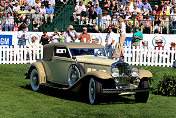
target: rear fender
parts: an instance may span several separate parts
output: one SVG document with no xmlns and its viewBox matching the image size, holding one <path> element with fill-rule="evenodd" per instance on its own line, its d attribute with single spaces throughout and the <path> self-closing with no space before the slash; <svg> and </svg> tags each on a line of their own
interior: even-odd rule
<svg viewBox="0 0 176 118">
<path fill-rule="evenodd" d="M 32 66 L 30 66 L 28 71 L 27 78 L 30 78 L 30 76 L 32 69 L 36 68 L 38 72 L 40 83 L 46 83 L 46 74 L 42 63 L 40 62 L 36 62 L 32 64 L 30 65 Z"/>
</svg>

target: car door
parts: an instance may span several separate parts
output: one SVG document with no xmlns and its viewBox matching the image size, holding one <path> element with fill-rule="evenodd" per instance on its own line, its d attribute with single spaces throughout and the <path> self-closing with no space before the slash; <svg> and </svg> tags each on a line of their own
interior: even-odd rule
<svg viewBox="0 0 176 118">
<path fill-rule="evenodd" d="M 65 47 L 57 47 L 53 50 L 55 50 L 54 55 L 52 59 L 52 66 L 50 67 L 52 71 L 51 70 L 52 77 L 53 75 L 53 79 L 52 81 L 58 84 L 68 85 L 67 73 L 70 66 L 74 61 L 71 57 L 67 48 Z"/>
</svg>

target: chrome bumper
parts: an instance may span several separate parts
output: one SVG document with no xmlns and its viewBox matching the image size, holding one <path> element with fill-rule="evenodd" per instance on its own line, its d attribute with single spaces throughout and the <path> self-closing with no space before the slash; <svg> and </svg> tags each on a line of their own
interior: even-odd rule
<svg viewBox="0 0 176 118">
<path fill-rule="evenodd" d="M 151 90 L 148 88 L 135 88 L 129 89 L 131 88 L 128 88 L 124 89 L 103 89 L 103 93 L 119 93 L 132 92 L 143 92 Z"/>
</svg>

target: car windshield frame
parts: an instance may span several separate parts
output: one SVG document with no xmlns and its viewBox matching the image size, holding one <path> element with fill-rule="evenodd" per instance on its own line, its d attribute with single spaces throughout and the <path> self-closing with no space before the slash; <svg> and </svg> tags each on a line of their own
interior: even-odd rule
<svg viewBox="0 0 176 118">
<path fill-rule="evenodd" d="M 105 49 L 104 48 L 69 48 L 69 50 L 72 58 L 73 57 L 78 56 L 82 56 L 85 55 L 83 56 L 87 55 L 98 56 L 102 56 L 106 57 Z M 104 53 L 100 53 L 103 55 L 98 55 L 98 53 L 96 54 L 97 53 L 91 54 L 93 53 L 87 54 L 81 54 L 79 55 L 75 54 L 77 55 L 73 54 L 72 50 L 75 49 L 75 50 L 78 49 L 76 50 L 81 49 L 79 50 L 83 49 L 87 50 L 85 49 L 91 49 L 95 50 L 95 49 L 99 50 L 100 49 L 101 51 L 102 52 Z"/>
</svg>

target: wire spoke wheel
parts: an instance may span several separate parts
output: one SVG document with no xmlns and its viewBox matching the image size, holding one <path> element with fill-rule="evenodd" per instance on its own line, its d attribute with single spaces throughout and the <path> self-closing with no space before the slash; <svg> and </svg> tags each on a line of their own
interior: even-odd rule
<svg viewBox="0 0 176 118">
<path fill-rule="evenodd" d="M 102 91 L 102 84 L 97 81 L 93 78 L 91 78 L 89 82 L 88 94 L 89 98 L 89 102 L 90 104 L 94 104 L 98 103 L 99 99 L 100 95 L 101 97 Z"/>
<path fill-rule="evenodd" d="M 77 66 L 73 65 L 71 66 L 70 67 L 68 71 L 68 82 L 69 86 L 71 86 L 79 79 L 81 75 L 80 76 L 80 72 Z"/>
<path fill-rule="evenodd" d="M 35 69 L 33 69 L 30 76 L 30 79 L 32 90 L 37 91 L 39 88 L 40 84 L 39 80 L 38 71 Z"/>
</svg>

